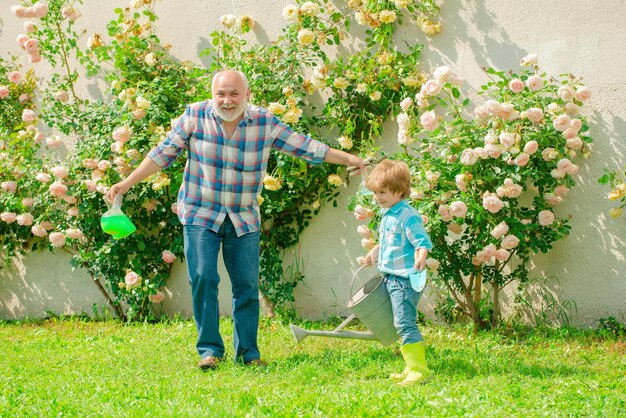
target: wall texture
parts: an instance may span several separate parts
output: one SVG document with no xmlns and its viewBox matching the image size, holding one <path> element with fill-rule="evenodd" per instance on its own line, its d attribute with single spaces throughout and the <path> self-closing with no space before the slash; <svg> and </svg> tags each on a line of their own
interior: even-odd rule
<svg viewBox="0 0 626 418">
<path fill-rule="evenodd" d="M 533 0 L 519 2 L 451 0 L 441 4 L 442 33 L 429 39 L 409 24 L 398 36 L 398 45 L 414 42 L 425 44 L 421 68 L 427 72 L 445 63 L 466 80 L 465 88 L 470 92 L 487 80 L 480 67 L 491 65 L 504 70 L 517 67 L 520 58 L 531 52 L 538 53 L 541 68 L 553 74 L 572 73 L 583 78 L 594 93 L 586 108 L 592 124 L 593 156 L 581 166 L 576 187 L 556 212 L 571 216 L 572 233 L 568 238 L 558 243 L 550 254 L 535 256 L 532 261 L 532 277 L 549 277 L 544 287 L 536 287 L 535 293 L 548 292 L 563 304 L 577 307 L 569 313 L 573 323 L 584 327 L 597 325 L 598 319 L 612 315 L 623 320 L 626 313 L 626 218 L 614 220 L 608 216 L 607 188 L 596 183 L 605 170 L 626 165 L 626 87 L 623 82 L 626 55 L 621 52 L 626 40 L 626 3 L 622 1 L 606 2 L 559 0 L 548 2 Z M 356 229 L 358 223 L 346 209 L 347 198 L 354 190 L 353 186 L 342 191 L 337 208 L 327 207 L 303 234 L 301 244 L 289 256 L 287 262 L 299 262 L 307 280 L 296 289 L 296 308 L 301 316 L 314 319 L 333 314 L 344 315 L 356 258 L 363 253 Z M 59 313 L 91 312 L 93 302 L 104 308 L 104 301 L 87 274 L 71 270 L 66 254 L 32 254 L 12 269 L 0 269 L 0 318 L 39 317 L 49 310 Z M 257 22 L 249 41 L 266 43 L 277 37 L 283 24 L 281 10 L 288 2 L 271 0 L 262 2 L 180 0 L 176 2 L 158 1 L 156 10 L 160 19 L 157 24 L 162 42 L 173 44 L 172 53 L 182 60 L 202 62 L 197 53 L 208 46 L 210 32 L 218 28 L 220 16 L 227 13 L 252 16 Z M 183 264 L 177 264 L 174 270 L 162 308 L 168 314 L 191 315 L 189 289 Z M 126 5 L 121 1 L 101 2 L 86 0 L 81 24 L 93 32 L 106 33 L 105 25 L 113 16 L 113 8 Z M 21 22 L 9 12 L 12 1 L 0 0 L 0 50 L 18 52 L 15 37 L 22 31 Z M 224 272 L 220 297 L 223 314 L 231 312 L 228 279 Z M 102 97 L 97 80 L 82 80 L 81 89 L 95 98 Z M 393 148 L 396 135 L 395 123 L 390 121 L 385 132 L 384 147 Z M 50 71 L 44 63 L 35 68 L 44 77 Z M 431 309 L 432 299 L 426 298 L 420 307 Z M 537 304 L 546 299 L 538 296 Z"/>
</svg>

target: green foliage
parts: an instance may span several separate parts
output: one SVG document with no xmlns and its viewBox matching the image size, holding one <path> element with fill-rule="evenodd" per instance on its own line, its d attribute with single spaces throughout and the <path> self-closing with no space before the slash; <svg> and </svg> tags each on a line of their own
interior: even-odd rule
<svg viewBox="0 0 626 418">
<path fill-rule="evenodd" d="M 599 327 L 600 332 L 605 332 L 613 335 L 616 337 L 622 337 L 626 335 L 626 324 L 619 322 L 615 317 L 611 316 L 606 318 L 601 318 L 599 321 L 600 326 Z"/>
</svg>

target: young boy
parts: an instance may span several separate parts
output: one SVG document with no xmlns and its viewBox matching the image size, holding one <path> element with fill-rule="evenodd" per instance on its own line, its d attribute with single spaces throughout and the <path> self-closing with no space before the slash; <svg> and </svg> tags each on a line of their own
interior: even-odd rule
<svg viewBox="0 0 626 418">
<path fill-rule="evenodd" d="M 419 383 L 424 383 L 432 378 L 433 374 L 426 365 L 425 350 L 422 336 L 416 324 L 417 307 L 421 294 L 412 288 L 408 275 L 421 271 L 425 268 L 428 251 L 432 248 L 432 243 L 423 225 L 421 215 L 405 200 L 410 194 L 410 174 L 408 164 L 399 161 L 383 160 L 372 171 L 366 181 L 366 185 L 374 194 L 374 198 L 382 208 L 383 215 L 379 227 L 379 243 L 368 254 L 365 260 L 366 264 L 373 264 L 378 258 L 378 268 L 385 278 L 385 286 L 390 296 L 392 307 L 395 327 L 402 340 L 401 352 L 406 363 L 406 367 L 402 373 L 389 375 L 393 379 L 402 380 L 399 384 L 404 386 Z"/>
</svg>

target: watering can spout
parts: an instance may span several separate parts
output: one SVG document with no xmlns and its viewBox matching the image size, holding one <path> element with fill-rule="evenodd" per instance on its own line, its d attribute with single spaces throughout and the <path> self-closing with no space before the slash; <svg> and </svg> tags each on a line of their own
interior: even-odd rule
<svg viewBox="0 0 626 418">
<path fill-rule="evenodd" d="M 310 330 L 306 330 L 290 323 L 290 327 L 295 338 L 298 344 L 299 343 L 308 336 L 317 336 L 337 338 L 357 339 L 368 340 L 378 340 L 371 332 L 347 331 L 332 331 Z"/>
</svg>

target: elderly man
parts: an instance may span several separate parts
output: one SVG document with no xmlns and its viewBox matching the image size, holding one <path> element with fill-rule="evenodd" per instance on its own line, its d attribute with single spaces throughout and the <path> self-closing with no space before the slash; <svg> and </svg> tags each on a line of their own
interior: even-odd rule
<svg viewBox="0 0 626 418">
<path fill-rule="evenodd" d="M 258 197 L 261 192 L 271 148 L 315 164 L 326 162 L 364 168 L 364 161 L 359 157 L 330 147 L 309 137 L 295 132 L 265 109 L 248 104 L 250 91 L 246 76 L 239 71 L 223 70 L 214 75 L 212 83 L 212 99 L 188 105 L 165 140 L 151 151 L 138 167 L 126 178 L 110 188 L 107 197 L 112 200 L 118 194 L 124 194 L 134 185 L 169 165 L 186 149 L 188 154 L 182 184 L 178 195 L 177 212 L 184 231 L 184 250 L 192 293 L 193 310 L 198 334 L 196 347 L 201 359 L 198 365 L 202 370 L 213 369 L 223 360 L 225 350 L 219 327 L 218 283 L 217 256 L 222 245 L 224 262 L 232 284 L 235 360 L 248 365 L 262 365 L 257 339 L 259 312 L 258 283 L 259 274 L 260 226 Z"/>
</svg>

